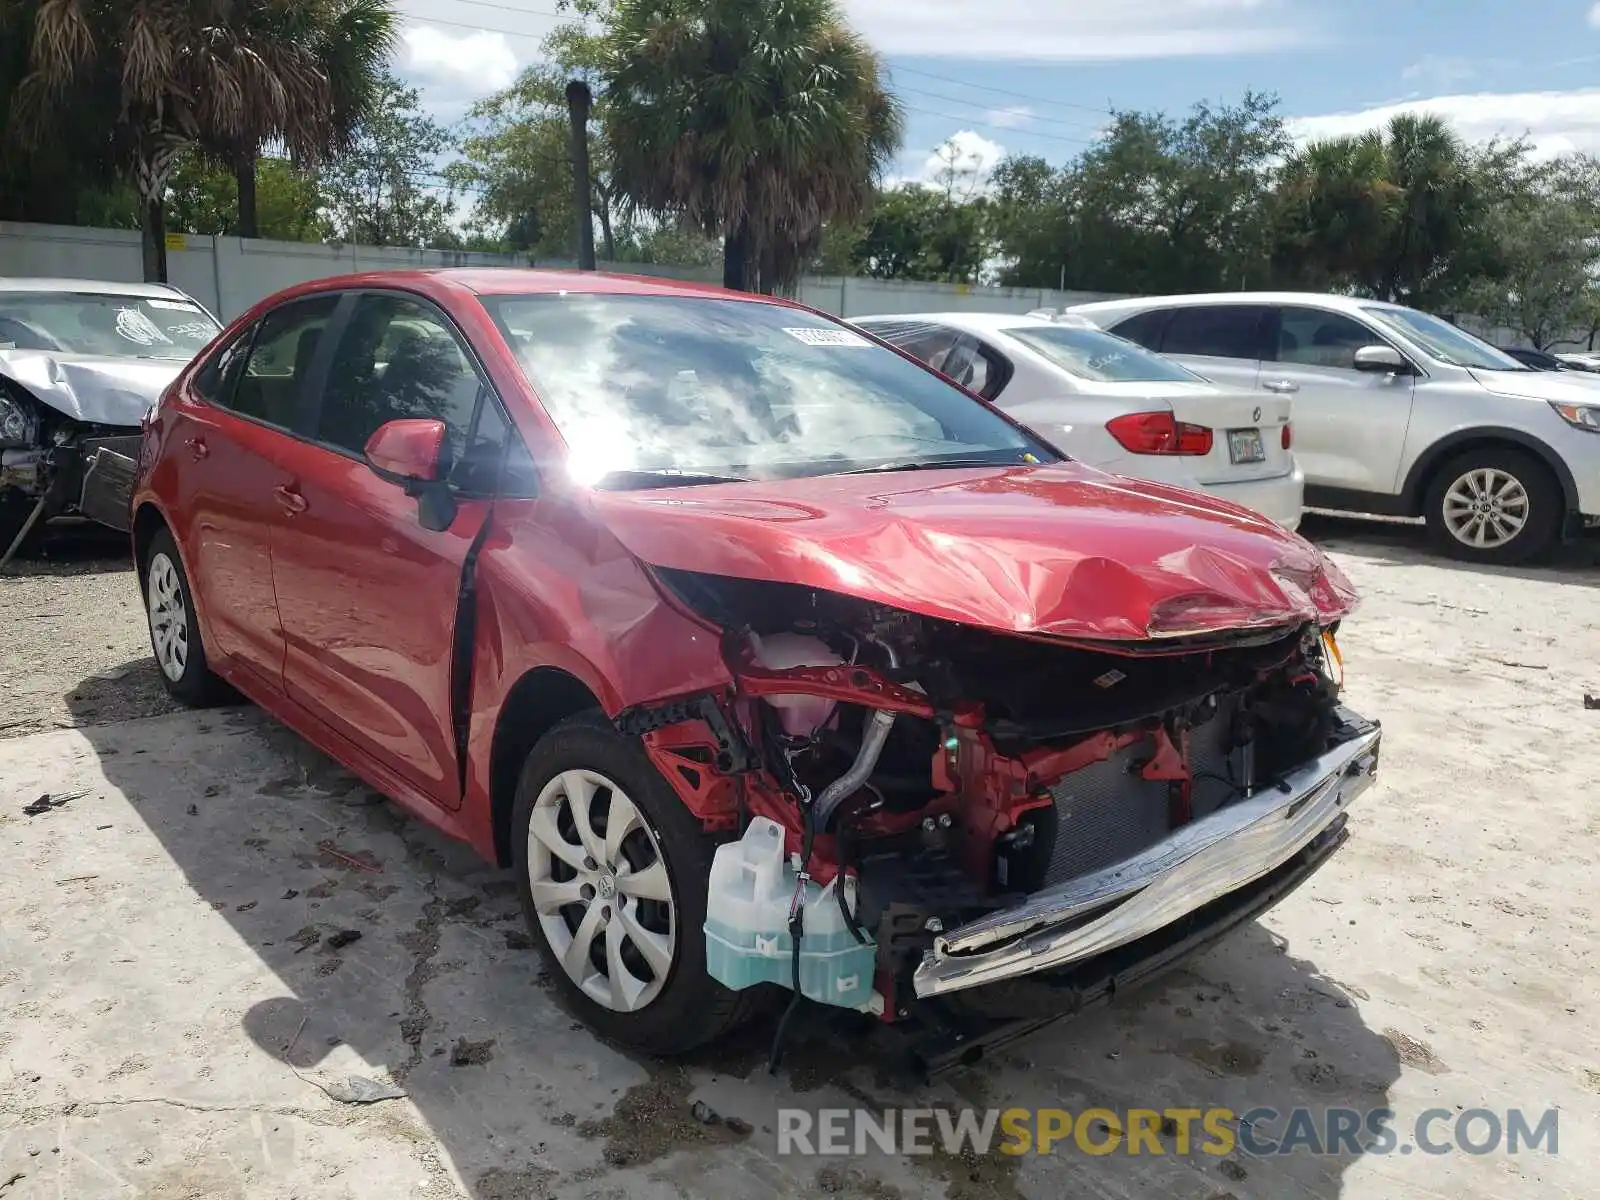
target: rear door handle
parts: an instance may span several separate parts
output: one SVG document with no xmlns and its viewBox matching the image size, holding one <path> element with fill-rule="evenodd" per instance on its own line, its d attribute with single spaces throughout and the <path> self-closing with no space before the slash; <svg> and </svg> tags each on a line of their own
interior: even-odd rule
<svg viewBox="0 0 1600 1200">
<path fill-rule="evenodd" d="M 291 515 L 305 512 L 308 507 L 308 503 L 303 496 L 290 485 L 281 485 L 274 490 L 274 494 L 281 506 Z"/>
<path fill-rule="evenodd" d="M 1262 385 L 1263 389 L 1278 394 L 1293 394 L 1299 390 L 1299 385 L 1290 380 L 1283 379 L 1265 381 Z"/>
<path fill-rule="evenodd" d="M 185 444 L 189 449 L 193 458 L 199 460 L 206 458 L 210 452 L 203 438 L 197 436 L 186 439 Z"/>
</svg>

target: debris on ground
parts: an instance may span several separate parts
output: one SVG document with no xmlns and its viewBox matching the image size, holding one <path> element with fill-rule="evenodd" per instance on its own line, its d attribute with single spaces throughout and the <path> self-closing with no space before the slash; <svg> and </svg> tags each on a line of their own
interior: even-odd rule
<svg viewBox="0 0 1600 1200">
<path fill-rule="evenodd" d="M 78 876 L 61 879 L 56 881 L 56 886 L 61 886 L 73 883 L 86 882 L 99 878 L 98 874 L 87 874 Z"/>
<path fill-rule="evenodd" d="M 492 1049 L 495 1044 L 495 1039 L 490 1039 L 480 1042 L 469 1042 L 463 1035 L 457 1041 L 451 1052 L 451 1065 L 455 1067 L 486 1064 L 493 1058 Z"/>
<path fill-rule="evenodd" d="M 338 1103 L 363 1105 L 389 1100 L 406 1098 L 407 1094 L 403 1089 L 391 1082 L 374 1080 L 366 1077 L 352 1075 L 343 1078 L 325 1081 L 302 1073 L 301 1078 L 322 1090 L 330 1099 Z"/>
<path fill-rule="evenodd" d="M 1597 696 L 1585 693 L 1584 698 L 1584 708 L 1590 710 L 1595 710 L 1600 709 L 1600 696 Z"/>
<path fill-rule="evenodd" d="M 329 936 L 324 942 L 329 949 L 338 950 L 362 938 L 362 932 L 358 930 L 344 929 Z"/>
<path fill-rule="evenodd" d="M 299 894 L 298 890 L 292 888 L 287 890 L 285 894 L 280 898 L 284 900 L 291 900 L 297 897 Z"/>
<path fill-rule="evenodd" d="M 306 925 L 287 940 L 298 947 L 294 953 L 300 953 L 321 941 L 322 935 L 315 925 Z"/>
<path fill-rule="evenodd" d="M 690 1115 L 698 1122 L 705 1125 L 717 1124 L 721 1119 L 718 1113 L 703 1101 L 697 1100 L 690 1106 Z"/>
<path fill-rule="evenodd" d="M 42 794 L 38 799 L 26 805 L 22 809 L 23 815 L 34 816 L 41 815 L 54 809 L 61 808 L 71 801 L 89 794 L 89 789 L 81 789 L 74 792 L 53 795 L 49 793 Z"/>
<path fill-rule="evenodd" d="M 373 874 L 384 873 L 382 864 L 340 849 L 329 839 L 318 842 L 318 850 L 354 869 Z"/>
</svg>

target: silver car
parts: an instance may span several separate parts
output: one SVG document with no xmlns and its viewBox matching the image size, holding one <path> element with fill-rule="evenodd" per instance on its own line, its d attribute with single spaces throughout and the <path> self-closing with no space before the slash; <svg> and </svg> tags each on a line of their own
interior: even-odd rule
<svg viewBox="0 0 1600 1200">
<path fill-rule="evenodd" d="M 219 331 L 219 322 L 194 299 L 168 285 L 55 279 L 0 278 L 0 564 L 9 559 L 46 520 L 75 512 L 123 529 L 142 417 L 176 375 Z"/>
<path fill-rule="evenodd" d="M 1113 332 L 1180 361 L 1215 382 L 1293 398 L 1294 450 L 1306 476 L 1306 506 L 1380 515 L 1423 516 L 1437 545 L 1455 557 L 1493 563 L 1521 562 L 1538 555 L 1562 537 L 1600 519 L 1600 381 L 1577 374 L 1533 371 L 1453 324 L 1407 307 L 1350 297 L 1292 293 L 1232 293 L 1131 299 L 1076 306 L 1072 311 Z"/>
</svg>

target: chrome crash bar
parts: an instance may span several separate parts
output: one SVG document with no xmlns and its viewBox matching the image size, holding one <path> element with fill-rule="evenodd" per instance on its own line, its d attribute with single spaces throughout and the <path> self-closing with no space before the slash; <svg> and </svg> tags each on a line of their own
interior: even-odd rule
<svg viewBox="0 0 1600 1200">
<path fill-rule="evenodd" d="M 935 996 L 1068 965 L 1149 935 L 1278 868 L 1325 831 L 1374 780 L 1381 730 L 1370 727 L 1357 736 L 1312 760 L 1274 785 L 1185 826 L 1133 858 L 1035 894 L 1016 907 L 978 919 L 936 940 L 913 976 L 917 997 Z"/>
</svg>

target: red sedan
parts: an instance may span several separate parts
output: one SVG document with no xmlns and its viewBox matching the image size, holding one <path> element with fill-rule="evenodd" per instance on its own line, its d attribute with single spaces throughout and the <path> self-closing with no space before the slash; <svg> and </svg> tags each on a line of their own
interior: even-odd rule
<svg viewBox="0 0 1600 1200">
<path fill-rule="evenodd" d="M 1345 837 L 1346 808 L 1376 772 L 1379 729 L 1340 704 L 1335 630 L 1355 599 L 1340 572 L 1303 539 L 1225 501 L 1085 469 L 937 373 L 827 316 L 777 300 L 601 274 L 446 270 L 326 279 L 273 296 L 236 321 L 176 379 L 146 423 L 133 504 L 134 544 L 156 658 L 171 693 L 197 706 L 236 688 L 407 809 L 515 871 L 528 921 L 570 1005 L 604 1034 L 659 1053 L 681 1051 L 720 1035 L 765 994 L 810 998 L 943 1030 L 962 1011 L 961 1055 L 1107 994 L 1254 916 L 1315 870 Z"/>
</svg>

